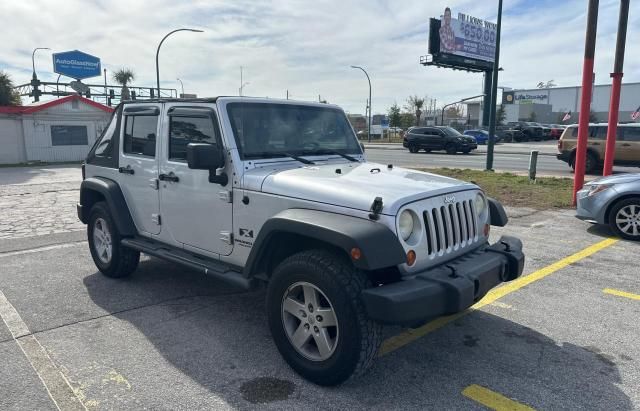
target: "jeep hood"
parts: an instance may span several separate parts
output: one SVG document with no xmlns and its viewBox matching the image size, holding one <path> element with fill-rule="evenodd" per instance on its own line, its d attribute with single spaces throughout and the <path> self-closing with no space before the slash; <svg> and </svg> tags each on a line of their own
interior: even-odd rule
<svg viewBox="0 0 640 411">
<path fill-rule="evenodd" d="M 245 184 L 250 183 L 252 189 L 276 195 L 368 211 L 376 197 L 382 197 L 384 206 L 381 213 L 394 216 L 400 207 L 411 202 L 449 193 L 479 188 L 475 185 L 450 178 L 428 173 L 397 167 L 389 168 L 385 165 L 373 163 L 339 163 L 307 166 L 293 169 L 271 169 L 257 168 L 245 173 Z"/>
</svg>

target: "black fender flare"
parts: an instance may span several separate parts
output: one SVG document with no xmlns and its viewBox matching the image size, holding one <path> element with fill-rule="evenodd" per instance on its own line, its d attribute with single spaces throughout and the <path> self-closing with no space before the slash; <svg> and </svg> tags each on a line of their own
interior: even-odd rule
<svg viewBox="0 0 640 411">
<path fill-rule="evenodd" d="M 494 226 L 503 227 L 507 225 L 508 221 L 508 217 L 505 210 L 501 203 L 496 200 L 492 198 L 487 198 L 489 206 L 490 220 L 490 225 Z"/>
<path fill-rule="evenodd" d="M 265 222 L 258 234 L 246 263 L 244 270 L 245 275 L 251 276 L 261 271 L 260 266 L 267 256 L 270 240 L 280 233 L 295 234 L 332 245 L 346 252 L 346 256 L 351 256 L 351 249 L 358 248 L 361 252 L 361 257 L 357 260 L 350 258 L 356 268 L 367 270 L 373 270 L 396 266 L 406 262 L 406 254 L 396 235 L 387 227 L 380 223 L 366 219 L 316 210 L 302 209 L 288 209 L 277 214 Z"/>
<path fill-rule="evenodd" d="M 86 224 L 88 220 L 91 207 L 95 202 L 94 193 L 100 194 L 105 200 L 111 211 L 111 215 L 117 226 L 119 233 L 123 236 L 135 236 L 137 232 L 132 218 L 130 212 L 118 183 L 111 179 L 100 177 L 93 177 L 85 179 L 81 184 L 80 191 L 80 202 L 78 206 L 78 215 L 81 221 Z"/>
</svg>

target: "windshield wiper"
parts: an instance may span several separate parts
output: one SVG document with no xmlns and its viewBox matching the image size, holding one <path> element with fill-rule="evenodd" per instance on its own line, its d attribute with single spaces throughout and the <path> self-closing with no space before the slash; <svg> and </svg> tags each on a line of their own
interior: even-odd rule
<svg viewBox="0 0 640 411">
<path fill-rule="evenodd" d="M 266 158 L 285 157 L 289 157 L 306 165 L 310 165 L 315 164 L 314 162 L 309 160 L 287 152 L 254 152 L 245 155 L 246 158 Z"/>
<path fill-rule="evenodd" d="M 328 150 L 323 150 L 305 151 L 305 154 L 314 155 L 337 155 L 342 157 L 352 162 L 357 162 L 359 161 L 355 158 L 351 156 L 338 151 L 332 150 L 326 149 Z"/>
</svg>

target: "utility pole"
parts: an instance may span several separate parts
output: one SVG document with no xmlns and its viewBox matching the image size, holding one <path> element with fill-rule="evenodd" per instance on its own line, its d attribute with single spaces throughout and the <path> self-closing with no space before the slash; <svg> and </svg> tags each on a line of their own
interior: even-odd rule
<svg viewBox="0 0 640 411">
<path fill-rule="evenodd" d="M 35 68 L 35 54 L 37 50 L 51 50 L 47 47 L 38 47 L 33 50 L 32 55 L 32 66 L 33 70 L 31 83 L 32 87 L 32 95 L 34 98 L 34 102 L 38 102 L 41 92 L 39 88 L 40 82 L 37 76 Z"/>
<path fill-rule="evenodd" d="M 492 74 L 492 82 L 490 102 L 489 134 L 487 144 L 487 151 L 486 170 L 493 170 L 494 150 L 495 141 L 496 121 L 497 88 L 498 82 L 500 47 L 502 12 L 503 0 L 499 0 L 498 9 L 495 55 Z"/>
<path fill-rule="evenodd" d="M 584 179 L 589 122 L 590 108 L 592 97 L 593 80 L 595 76 L 593 72 L 596 40 L 599 0 L 589 0 L 587 19 L 587 27 L 586 32 L 582 82 L 577 145 L 574 163 L 574 184 L 572 200 L 574 207 L 577 202 L 577 192 L 584 186 Z"/>
<path fill-rule="evenodd" d="M 371 140 L 371 130 L 372 108 L 371 110 L 372 102 L 371 98 L 372 90 L 370 78 L 368 74 L 365 69 L 359 66 L 351 66 L 351 68 L 358 69 L 359 69 L 364 72 L 367 78 L 369 85 L 368 115 L 368 141 L 370 144 Z"/>
<path fill-rule="evenodd" d="M 610 104 L 605 155 L 603 171 L 603 176 L 607 176 L 612 174 L 612 168 L 615 155 L 615 145 L 617 134 L 621 87 L 622 81 L 628 19 L 630 0 L 621 0 L 617 38 L 615 59 L 613 72 L 611 76 L 613 79 Z"/>
<path fill-rule="evenodd" d="M 107 93 L 107 69 L 105 68 L 103 69 L 104 79 L 104 93 L 106 102 L 110 107 L 110 102 Z"/>
</svg>

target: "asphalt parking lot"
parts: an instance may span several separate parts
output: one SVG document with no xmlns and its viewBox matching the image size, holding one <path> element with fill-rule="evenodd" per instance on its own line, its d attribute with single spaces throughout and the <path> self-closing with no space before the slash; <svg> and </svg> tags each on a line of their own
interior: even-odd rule
<svg viewBox="0 0 640 411">
<path fill-rule="evenodd" d="M 494 238 L 505 233 L 522 238 L 527 258 L 524 277 L 493 291 L 472 309 L 458 316 L 441 319 L 415 330 L 385 329 L 387 339 L 370 373 L 336 388 L 320 388 L 301 379 L 282 360 L 271 339 L 266 322 L 264 292 L 240 293 L 197 273 L 156 259 L 144 258 L 136 274 L 125 280 L 109 279 L 98 273 L 91 259 L 81 224 L 74 219 L 79 175 L 77 167 L 34 169 L 0 169 L 0 317 L 0 409 L 131 409 L 484 409 L 635 409 L 640 408 L 640 296 L 640 267 L 636 262 L 640 245 L 608 238 L 608 231 L 576 220 L 571 210 L 538 212 L 527 209 L 508 209 L 511 219 L 507 227 L 491 231 Z"/>
</svg>

